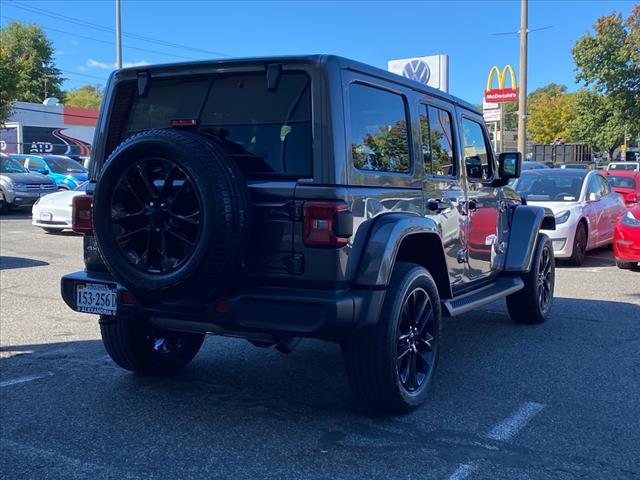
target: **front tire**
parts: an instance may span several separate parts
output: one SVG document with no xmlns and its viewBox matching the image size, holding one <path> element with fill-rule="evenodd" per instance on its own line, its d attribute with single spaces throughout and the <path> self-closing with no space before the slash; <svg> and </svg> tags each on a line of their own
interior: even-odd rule
<svg viewBox="0 0 640 480">
<path fill-rule="evenodd" d="M 549 316 L 553 300 L 555 280 L 555 261 L 551 239 L 546 234 L 539 234 L 530 271 L 522 277 L 525 285 L 522 290 L 506 297 L 507 308 L 510 316 L 515 323 L 528 324 L 537 324 L 545 322 Z"/>
<path fill-rule="evenodd" d="M 398 262 L 394 269 L 379 318 L 375 326 L 362 331 L 342 346 L 349 382 L 358 400 L 375 410 L 387 413 L 406 413 L 420 406 L 426 399 L 437 363 L 441 336 L 441 305 L 436 285 L 428 271 L 417 264 Z"/>
<path fill-rule="evenodd" d="M 0 189 L 0 214 L 4 214 L 8 212 L 9 208 L 9 204 L 7 202 L 3 192 Z"/>
<path fill-rule="evenodd" d="M 588 241 L 588 234 L 587 229 L 584 223 L 580 222 L 577 227 L 574 239 L 571 257 L 568 259 L 569 263 L 575 266 L 580 266 L 584 261 L 586 253 L 586 249 Z"/>
<path fill-rule="evenodd" d="M 59 228 L 54 228 L 42 227 L 44 231 L 48 234 L 58 234 L 62 232 L 64 230 Z"/>
<path fill-rule="evenodd" d="M 104 346 L 112 360 L 121 367 L 139 374 L 160 376 L 173 373 L 185 367 L 197 354 L 204 340 L 204 335 L 198 334 L 169 331 L 153 327 L 146 319 L 120 316 L 100 316 L 100 328 Z"/>
</svg>

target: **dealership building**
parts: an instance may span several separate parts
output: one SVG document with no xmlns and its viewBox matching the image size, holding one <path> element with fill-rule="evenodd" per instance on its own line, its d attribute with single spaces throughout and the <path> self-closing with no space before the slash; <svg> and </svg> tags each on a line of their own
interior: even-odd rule
<svg viewBox="0 0 640 480">
<path fill-rule="evenodd" d="M 0 129 L 0 151 L 4 153 L 45 154 L 67 155 L 78 158 L 89 156 L 99 110 L 65 106 L 53 98 L 48 98 L 41 104 L 37 103 L 17 102 L 12 103 L 13 110 L 9 119 Z"/>
</svg>

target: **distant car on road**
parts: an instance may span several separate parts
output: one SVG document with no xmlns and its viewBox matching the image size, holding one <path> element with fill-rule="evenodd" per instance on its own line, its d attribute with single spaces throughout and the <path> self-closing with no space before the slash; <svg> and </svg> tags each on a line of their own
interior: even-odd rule
<svg viewBox="0 0 640 480">
<path fill-rule="evenodd" d="M 88 179 L 88 172 L 86 168 L 78 162 L 66 156 L 60 155 L 36 155 L 14 154 L 9 156 L 19 161 L 31 172 L 43 174 L 48 176 L 53 179 L 60 190 L 73 190 Z"/>
<path fill-rule="evenodd" d="M 32 212 L 32 224 L 42 228 L 48 233 L 59 233 L 66 229 L 72 229 L 72 201 L 75 196 L 86 194 L 86 187 L 89 182 L 84 182 L 75 189 L 71 191 L 66 190 L 53 193 L 40 199 L 33 205 Z"/>
<path fill-rule="evenodd" d="M 630 161 L 625 161 L 621 162 L 613 162 L 609 163 L 607 167 L 607 171 L 640 171 L 640 162 Z"/>
<path fill-rule="evenodd" d="M 640 202 L 640 172 L 622 170 L 618 171 L 614 170 L 603 172 L 603 174 L 615 192 L 621 194 L 627 206 L 631 206 L 639 202 Z"/>
<path fill-rule="evenodd" d="M 595 165 L 593 163 L 587 162 L 576 162 L 574 163 L 567 163 L 559 164 L 558 163 L 557 168 L 564 169 L 576 169 L 591 170 L 595 169 Z"/>
<path fill-rule="evenodd" d="M 614 237 L 614 256 L 618 267 L 622 269 L 630 269 L 636 267 L 640 261 L 640 204 L 637 204 L 626 212 L 618 221 L 615 228 Z"/>
<path fill-rule="evenodd" d="M 513 185 L 516 192 L 530 205 L 545 206 L 553 211 L 556 223 L 556 230 L 545 232 L 552 238 L 555 257 L 568 259 L 574 265 L 582 264 L 587 251 L 613 242 L 613 233 L 615 222 L 626 210 L 624 202 L 619 194 L 612 191 L 610 185 L 599 172 L 580 169 L 543 169 L 526 171 Z"/>
<path fill-rule="evenodd" d="M 547 165 L 541 162 L 533 161 L 523 161 L 522 164 L 522 170 L 544 169 L 549 167 Z"/>
<path fill-rule="evenodd" d="M 0 159 L 0 213 L 4 213 L 9 209 L 15 207 L 27 207 L 32 205 L 42 196 L 56 191 L 55 183 L 49 178 L 43 175 L 30 173 L 17 161 L 3 154 Z"/>
</svg>

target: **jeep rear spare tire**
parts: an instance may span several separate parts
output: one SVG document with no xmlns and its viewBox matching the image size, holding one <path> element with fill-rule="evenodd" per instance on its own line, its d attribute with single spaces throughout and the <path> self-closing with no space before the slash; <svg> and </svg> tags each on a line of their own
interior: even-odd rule
<svg viewBox="0 0 640 480">
<path fill-rule="evenodd" d="M 228 154 L 220 147 L 203 136 L 188 132 L 165 129 L 155 129 L 133 135 L 118 146 L 109 157 L 96 186 L 94 197 L 94 229 L 98 245 L 107 266 L 117 280 L 143 299 L 157 299 L 160 294 L 171 293 L 209 294 L 228 282 L 231 275 L 237 271 L 244 255 L 249 233 L 249 203 L 247 187 L 240 171 Z"/>
</svg>

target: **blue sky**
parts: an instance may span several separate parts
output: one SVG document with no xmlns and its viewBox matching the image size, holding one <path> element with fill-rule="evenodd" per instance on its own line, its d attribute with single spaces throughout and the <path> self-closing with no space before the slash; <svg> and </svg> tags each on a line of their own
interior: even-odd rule
<svg viewBox="0 0 640 480">
<path fill-rule="evenodd" d="M 450 56 L 450 92 L 474 103 L 481 100 L 489 69 L 494 65 L 512 64 L 517 72 L 519 48 L 517 35 L 496 36 L 492 33 L 517 31 L 519 27 L 519 1 L 333 2 L 238 2 L 122 0 L 122 23 L 124 32 L 232 57 L 314 53 L 337 54 L 385 68 L 389 59 L 444 53 Z M 114 33 L 108 30 L 114 27 L 115 5 L 113 0 L 71 1 L 21 1 L 0 0 L 2 26 L 10 19 L 35 22 L 42 25 L 55 46 L 57 64 L 67 78 L 65 88 L 72 88 L 88 83 L 103 83 L 115 61 Z M 597 17 L 616 11 L 628 16 L 633 5 L 632 1 L 533 1 L 529 1 L 529 28 L 553 27 L 529 34 L 529 91 L 552 82 L 567 84 L 571 90 L 576 90 L 571 49 L 576 40 L 590 30 Z M 221 58 L 219 55 L 124 37 L 123 59 L 126 64 L 161 63 L 191 59 Z M 51 12 L 67 18 L 51 18 Z"/>
</svg>

